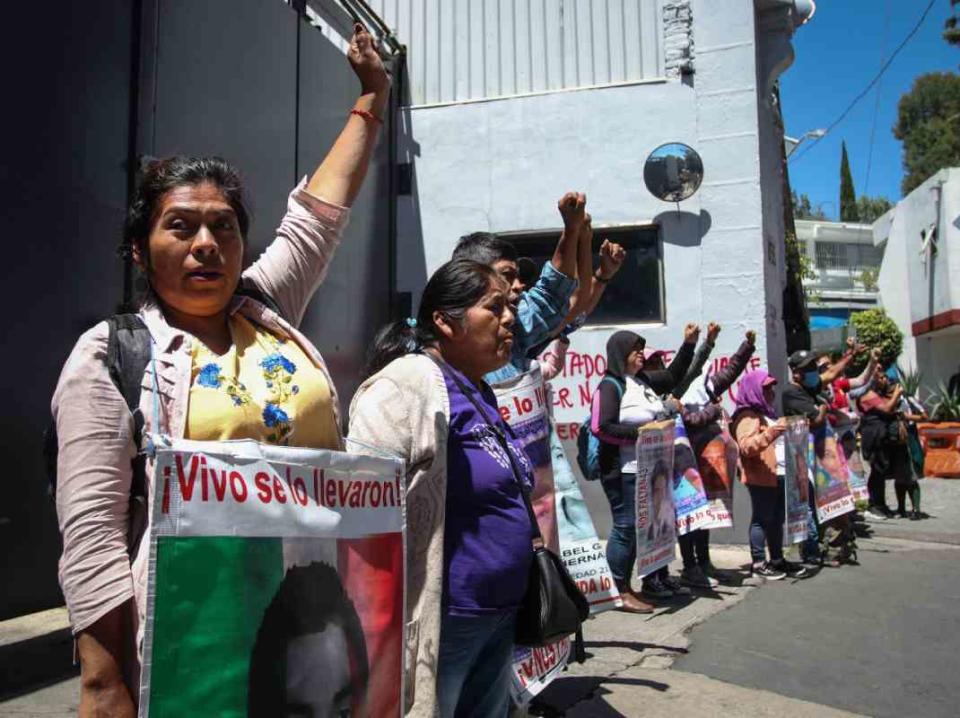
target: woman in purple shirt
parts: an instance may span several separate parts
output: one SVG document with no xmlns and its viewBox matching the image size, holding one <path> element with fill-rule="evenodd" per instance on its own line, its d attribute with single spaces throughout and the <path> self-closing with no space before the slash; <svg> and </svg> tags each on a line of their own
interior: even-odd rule
<svg viewBox="0 0 960 718">
<path fill-rule="evenodd" d="M 511 437 L 501 419 L 495 395 L 482 377 L 508 363 L 511 355 L 514 319 L 506 283 L 488 266 L 462 258 L 441 266 L 426 285 L 417 316 L 385 327 L 375 342 L 369 373 L 378 372 L 364 383 L 353 403 L 350 437 L 400 454 L 407 462 L 408 572 L 408 603 L 414 604 L 407 621 L 421 633 L 439 611 L 439 646 L 435 666 L 424 667 L 422 656 L 412 662 L 417 693 L 411 715 L 431 714 L 420 692 L 434 687 L 440 716 L 506 717 L 516 614 L 526 588 L 532 553 L 533 530 L 518 481 L 532 482 L 532 468 L 521 445 Z M 431 604 L 422 596 L 429 593 L 431 571 L 437 573 L 439 600 Z M 438 489 L 422 501 L 423 483 L 433 481 Z M 423 446 L 424 425 L 437 433 Z M 442 550 L 429 550 L 438 533 L 442 535 Z M 506 433 L 511 458 L 497 434 Z M 428 681 L 420 674 L 435 671 Z"/>
</svg>

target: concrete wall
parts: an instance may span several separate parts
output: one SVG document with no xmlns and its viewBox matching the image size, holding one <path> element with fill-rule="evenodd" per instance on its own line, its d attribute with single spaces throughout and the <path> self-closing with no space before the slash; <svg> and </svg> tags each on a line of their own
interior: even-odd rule
<svg viewBox="0 0 960 718">
<path fill-rule="evenodd" d="M 913 191 L 874 225 L 875 242 L 885 244 L 885 254 L 878 281 L 881 304 L 905 335 L 904 350 L 899 362 L 904 366 L 918 369 L 924 374 L 924 383 L 933 389 L 940 380 L 946 382 L 960 365 L 960 168 L 941 170 Z M 935 246 L 925 242 L 931 231 L 935 231 Z"/>
</svg>

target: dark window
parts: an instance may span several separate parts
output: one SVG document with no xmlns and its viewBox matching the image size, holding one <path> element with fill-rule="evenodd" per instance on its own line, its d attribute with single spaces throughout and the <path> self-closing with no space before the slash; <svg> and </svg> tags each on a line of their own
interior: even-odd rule
<svg viewBox="0 0 960 718">
<path fill-rule="evenodd" d="M 654 226 L 619 228 L 595 228 L 593 245 L 594 267 L 599 267 L 599 248 L 605 238 L 620 243 L 628 253 L 624 265 L 606 289 L 596 309 L 588 319 L 587 325 L 621 324 L 664 321 L 662 293 L 662 263 L 658 229 Z M 557 232 L 518 232 L 499 234 L 514 244 L 520 256 L 526 256 L 533 260 L 539 270 L 552 257 L 559 236 Z"/>
</svg>

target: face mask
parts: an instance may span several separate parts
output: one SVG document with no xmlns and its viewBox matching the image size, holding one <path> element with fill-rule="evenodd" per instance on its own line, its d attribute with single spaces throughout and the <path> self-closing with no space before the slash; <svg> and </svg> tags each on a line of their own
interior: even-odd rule
<svg viewBox="0 0 960 718">
<path fill-rule="evenodd" d="M 816 370 L 805 371 L 803 375 L 802 381 L 803 387 L 814 390 L 818 389 L 821 383 L 819 372 Z"/>
</svg>

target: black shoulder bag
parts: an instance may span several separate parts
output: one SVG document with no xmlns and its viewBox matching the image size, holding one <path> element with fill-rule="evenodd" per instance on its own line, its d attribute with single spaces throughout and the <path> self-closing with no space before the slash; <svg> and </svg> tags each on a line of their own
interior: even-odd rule
<svg viewBox="0 0 960 718">
<path fill-rule="evenodd" d="M 448 372 L 461 392 L 469 399 L 492 432 L 509 460 L 514 477 L 520 489 L 531 524 L 533 559 L 530 566 L 527 588 L 518 611 L 515 640 L 517 646 L 536 647 L 548 645 L 579 631 L 581 624 L 589 617 L 589 604 L 567 571 L 560 558 L 545 546 L 530 499 L 530 489 L 519 468 L 507 437 L 507 433 L 516 438 L 508 424 L 491 422 L 485 411 L 455 372 Z M 444 373 L 448 373 L 441 362 L 434 359 Z"/>
</svg>

